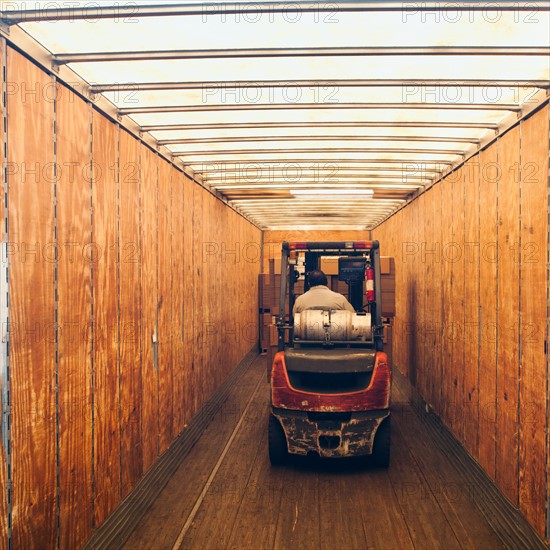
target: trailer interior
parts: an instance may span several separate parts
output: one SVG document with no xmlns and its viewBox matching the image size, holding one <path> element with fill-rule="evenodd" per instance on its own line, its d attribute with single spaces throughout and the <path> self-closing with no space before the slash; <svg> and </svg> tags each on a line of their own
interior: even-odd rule
<svg viewBox="0 0 550 550">
<path fill-rule="evenodd" d="M 0 1 L 0 238 L 3 246 L 0 261 L 0 549 L 169 548 L 547 548 L 550 537 L 550 429 L 548 335 L 550 315 L 550 177 L 550 2 L 397 2 L 392 0 L 332 2 Z M 372 290 L 377 293 L 371 351 L 387 354 L 391 372 L 392 458 L 388 468 L 365 468 L 345 462 L 303 459 L 275 468 L 269 462 L 267 429 L 271 406 L 265 365 L 280 353 L 281 337 L 296 351 L 309 345 L 292 338 L 281 303 L 285 243 L 378 243 L 382 271 Z M 337 264 L 325 261 L 331 289 L 346 294 Z M 305 291 L 303 273 L 291 281 L 293 295 Z M 359 300 L 363 291 L 350 288 L 349 300 Z"/>
</svg>

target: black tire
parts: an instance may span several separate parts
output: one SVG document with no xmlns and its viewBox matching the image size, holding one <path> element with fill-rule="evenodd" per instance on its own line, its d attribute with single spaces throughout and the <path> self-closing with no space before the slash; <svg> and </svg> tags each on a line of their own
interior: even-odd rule
<svg viewBox="0 0 550 550">
<path fill-rule="evenodd" d="M 390 463 L 391 432 L 391 417 L 386 417 L 382 422 L 376 431 L 372 455 L 372 462 L 375 467 L 384 468 L 388 468 Z"/>
<path fill-rule="evenodd" d="M 288 453 L 286 437 L 283 429 L 278 420 L 274 415 L 270 415 L 269 419 L 268 434 L 268 443 L 270 463 L 274 466 L 284 465 L 288 458 Z"/>
</svg>

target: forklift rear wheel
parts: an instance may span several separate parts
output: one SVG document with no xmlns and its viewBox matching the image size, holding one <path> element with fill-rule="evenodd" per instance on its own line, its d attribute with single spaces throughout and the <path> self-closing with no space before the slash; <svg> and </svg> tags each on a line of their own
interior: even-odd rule
<svg viewBox="0 0 550 550">
<path fill-rule="evenodd" d="M 269 419 L 268 436 L 268 444 L 270 461 L 273 466 L 282 465 L 287 461 L 288 455 L 286 437 L 283 429 L 278 420 L 275 416 L 270 415 Z"/>
<path fill-rule="evenodd" d="M 382 468 L 388 468 L 390 461 L 391 430 L 391 417 L 387 417 L 380 425 L 376 432 L 373 448 L 372 457 L 374 466 Z"/>
</svg>

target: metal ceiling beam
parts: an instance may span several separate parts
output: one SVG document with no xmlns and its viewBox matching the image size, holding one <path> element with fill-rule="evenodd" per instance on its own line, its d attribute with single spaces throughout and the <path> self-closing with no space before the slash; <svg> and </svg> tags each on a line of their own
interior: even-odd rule
<svg viewBox="0 0 550 550">
<path fill-rule="evenodd" d="M 365 182 L 354 182 L 333 184 L 308 181 L 262 184 L 232 184 L 226 185 L 210 184 L 221 192 L 225 193 L 228 191 L 234 192 L 247 191 L 254 191 L 260 193 L 265 191 L 280 190 L 299 189 L 338 190 L 347 191 L 351 185 L 355 189 L 380 189 L 398 192 L 417 189 L 425 185 L 421 183 L 403 183 L 381 182 L 377 183 Z"/>
<path fill-rule="evenodd" d="M 160 50 L 92 52 L 64 53 L 54 54 L 52 61 L 55 65 L 74 63 L 146 61 L 206 59 L 230 59 L 312 57 L 388 56 L 420 56 L 424 55 L 433 56 L 550 56 L 550 47 L 512 46 L 406 46 L 402 47 L 390 46 L 381 47 L 328 47 L 306 48 L 255 48 L 176 50 Z"/>
<path fill-rule="evenodd" d="M 246 160 L 226 159 L 221 159 L 213 161 L 209 160 L 196 162 L 190 161 L 184 162 L 184 166 L 195 167 L 197 173 L 205 172 L 208 167 L 234 166 L 237 170 L 244 170 L 259 166 L 265 166 L 266 169 L 272 169 L 283 168 L 290 165 L 310 164 L 314 166 L 333 166 L 362 164 L 368 167 L 374 163 L 389 164 L 396 164 L 402 167 L 417 164 L 423 167 L 428 165 L 441 166 L 445 167 L 452 164 L 452 161 L 441 160 L 437 159 L 429 159 L 416 161 L 412 160 L 384 159 L 386 158 L 370 159 L 338 158 L 334 159 L 318 158 L 292 159 L 287 158 Z"/>
<path fill-rule="evenodd" d="M 365 167 L 362 172 L 356 167 L 347 167 L 335 166 L 323 168 L 306 168 L 301 166 L 288 167 L 269 169 L 268 179 L 287 177 L 278 173 L 295 168 L 299 168 L 304 174 L 313 173 L 318 177 L 325 175 L 333 175 L 336 167 L 336 177 L 367 177 L 378 178 L 385 177 L 371 172 L 393 172 L 410 177 L 420 178 L 423 176 L 409 176 L 407 171 L 403 168 L 387 167 Z M 255 168 L 250 166 L 250 169 L 240 169 L 213 170 L 212 174 L 223 174 L 212 177 L 208 176 L 209 181 L 236 179 L 253 179 L 251 175 L 247 175 L 246 172 L 252 172 Z M 440 173 L 440 170 L 423 168 L 421 174 L 431 173 L 436 174 Z M 389 175 L 389 179 L 402 179 L 397 175 Z M 341 174 L 341 172 L 354 172 L 354 174 Z"/>
<path fill-rule="evenodd" d="M 119 115 L 145 114 L 150 113 L 197 112 L 265 110 L 278 110 L 343 109 L 407 109 L 412 110 L 416 109 L 427 110 L 475 110 L 508 111 L 517 112 L 521 111 L 521 107 L 516 104 L 480 103 L 413 103 L 401 102 L 397 103 L 363 102 L 356 103 L 284 103 L 280 104 L 270 103 L 261 104 L 257 103 L 227 104 L 172 105 L 129 107 L 119 109 Z"/>
<path fill-rule="evenodd" d="M 332 211 L 342 211 L 343 206 L 349 211 L 355 210 L 362 211 L 366 210 L 371 211 L 386 211 L 392 206 L 396 206 L 402 203 L 395 203 L 391 205 L 384 204 L 378 205 L 369 205 L 368 201 L 360 202 L 356 200 L 342 201 L 333 202 L 327 201 L 319 202 L 309 202 L 299 201 L 301 204 L 289 204 L 297 201 L 293 197 L 284 201 L 276 201 L 263 200 L 258 203 L 245 203 L 238 199 L 232 199 L 232 203 L 237 203 L 240 207 L 254 209 L 257 211 L 268 211 L 277 214 L 285 214 L 277 209 L 283 205 L 285 209 L 296 210 L 302 210 L 310 208 L 316 208 L 317 210 Z"/>
<path fill-rule="evenodd" d="M 341 135 L 322 135 L 318 136 L 304 135 L 298 135 L 296 136 L 260 136 L 246 137 L 190 138 L 180 138 L 157 140 L 160 145 L 198 144 L 209 143 L 237 143 L 285 141 L 399 141 L 438 142 L 473 143 L 479 143 L 480 139 L 472 138 L 457 137 L 407 136 Z"/>
<path fill-rule="evenodd" d="M 252 149 L 244 150 L 240 149 L 234 150 L 214 150 L 174 151 L 173 155 L 177 157 L 192 156 L 233 155 L 250 155 L 261 154 L 292 153 L 391 153 L 398 153 L 423 154 L 425 153 L 447 155 L 463 155 L 465 152 L 461 150 L 451 149 L 420 149 L 398 148 L 300 148 L 288 149 L 274 148 L 272 149 Z"/>
<path fill-rule="evenodd" d="M 443 128 L 466 129 L 485 129 L 498 130 L 498 123 L 476 122 L 433 122 L 429 121 L 409 122 L 393 121 L 369 122 L 324 122 L 320 121 L 312 122 L 305 121 L 303 122 L 277 122 L 233 123 L 189 124 L 145 125 L 141 126 L 144 132 L 160 131 L 201 130 L 214 130 L 223 129 L 227 130 L 240 129 L 267 128 Z"/>
<path fill-rule="evenodd" d="M 339 179 L 348 180 L 347 179 L 369 181 L 374 180 L 395 181 L 402 182 L 404 177 L 392 175 L 372 175 L 360 173 L 356 174 L 329 174 L 325 175 L 321 174 L 300 174 L 293 177 L 289 175 L 269 175 L 262 177 L 254 178 L 221 176 L 213 177 L 205 176 L 209 184 L 215 185 L 221 182 L 242 182 L 251 184 L 265 182 L 276 182 L 281 181 L 289 183 L 297 181 L 310 181 L 320 183 L 329 183 L 338 184 Z M 426 181 L 431 179 L 421 175 L 411 175 L 407 177 L 405 173 L 406 179 L 410 179 Z"/>
<path fill-rule="evenodd" d="M 453 2 L 450 6 L 444 3 L 427 1 L 408 4 L 401 1 L 383 1 L 367 2 L 359 0 L 333 3 L 309 2 L 293 2 L 288 4 L 279 2 L 259 2 L 205 3 L 148 4 L 138 5 L 131 3 L 108 6 L 74 7 L 53 7 L 41 9 L 24 10 L 20 9 L 12 10 L 5 9 L 0 13 L 0 17 L 5 24 L 10 25 L 27 22 L 56 21 L 68 20 L 129 19 L 151 17 L 184 16 L 222 17 L 229 15 L 247 16 L 266 13 L 270 14 L 281 13 L 286 14 L 350 12 L 397 12 L 406 15 L 429 11 L 440 11 L 451 8 L 453 12 L 502 11 L 533 11 L 534 9 L 548 11 L 550 7 L 546 1 L 540 1 L 535 4 L 518 2 L 513 0 L 476 4 L 472 2 Z"/>
<path fill-rule="evenodd" d="M 258 199 L 231 199 L 235 202 L 242 206 L 246 206 L 273 207 L 283 205 L 290 207 L 302 208 L 305 206 L 320 206 L 328 208 L 331 207 L 337 208 L 344 204 L 350 204 L 351 207 L 359 206 L 360 201 L 362 206 L 373 208 L 378 208 L 392 206 L 406 202 L 400 199 L 366 198 L 361 199 L 357 198 L 351 199 L 340 198 L 336 200 L 329 198 L 317 199 L 313 196 L 308 196 L 308 199 L 297 198 L 289 195 L 288 197 L 269 197 Z"/>
<path fill-rule="evenodd" d="M 413 80 L 387 79 L 321 79 L 319 80 L 253 80 L 231 81 L 192 81 L 170 82 L 124 82 L 95 84 L 90 87 L 90 93 L 121 92 L 160 91 L 181 90 L 229 90 L 245 88 L 268 88 L 272 89 L 301 88 L 325 88 L 334 87 L 338 88 L 359 87 L 409 87 L 416 86 L 483 87 L 546 88 L 550 87 L 550 80 L 516 80 L 508 79 L 492 80 L 470 79 L 417 79 Z"/>
</svg>

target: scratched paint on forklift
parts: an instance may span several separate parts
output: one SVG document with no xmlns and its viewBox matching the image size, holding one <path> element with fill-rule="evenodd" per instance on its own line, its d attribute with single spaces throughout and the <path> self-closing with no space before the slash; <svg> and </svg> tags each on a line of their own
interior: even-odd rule
<svg viewBox="0 0 550 550">
<path fill-rule="evenodd" d="M 93 237 L 95 245 L 93 268 L 94 350 L 94 519 L 96 527 L 103 522 L 119 503 L 121 486 L 119 405 L 120 401 L 118 368 L 119 340 L 118 307 L 118 202 L 118 127 L 94 111 L 93 116 L 93 145 L 92 149 L 93 165 L 92 199 L 93 217 Z"/>
<path fill-rule="evenodd" d="M 480 258 L 479 237 L 479 156 L 477 155 L 466 163 L 464 170 L 465 196 L 465 233 L 463 250 L 464 254 L 464 351 L 464 390 L 462 399 L 464 418 L 464 444 L 474 458 L 478 459 L 479 415 L 479 391 L 478 387 L 479 365 L 479 264 Z"/>
<path fill-rule="evenodd" d="M 141 249 L 139 219 L 140 209 L 140 172 L 138 142 L 125 131 L 120 131 L 120 299 L 120 397 L 121 419 L 121 470 L 122 498 L 126 496 L 139 480 L 143 472 L 141 430 L 141 412 L 142 390 L 141 367 L 141 284 L 140 277 Z"/>
<path fill-rule="evenodd" d="M 521 124 L 521 296 L 521 351 L 520 375 L 519 480 L 519 508 L 542 536 L 545 526 L 546 481 L 547 458 L 545 420 L 547 407 L 546 392 L 546 377 L 547 357 L 544 351 L 546 328 L 546 299 L 547 293 L 546 270 L 548 223 L 546 211 L 540 206 L 548 201 L 548 146 L 543 136 L 549 136 L 549 110 L 547 106 Z"/>
<path fill-rule="evenodd" d="M 59 86 L 57 96 L 57 162 L 60 167 L 57 180 L 57 241 L 63 246 L 58 255 L 58 366 L 59 456 L 60 546 L 66 548 L 79 548 L 89 537 L 92 530 L 92 413 L 91 332 L 91 270 L 90 253 L 91 231 L 90 142 L 90 106 L 66 88 Z"/>
<path fill-rule="evenodd" d="M 159 455 L 163 453 L 168 447 L 173 438 L 178 432 L 174 430 L 174 425 L 179 423 L 181 415 L 177 413 L 175 405 L 180 403 L 181 399 L 174 399 L 181 384 L 179 370 L 175 378 L 173 373 L 172 352 L 173 343 L 172 332 L 172 258 L 171 211 L 172 195 L 171 166 L 163 160 L 159 158 L 158 167 L 158 393 L 158 404 Z M 175 284 L 180 284 L 177 279 Z"/>
<path fill-rule="evenodd" d="M 142 383 L 141 434 L 143 458 L 143 472 L 147 472 L 158 456 L 159 428 L 158 407 L 159 409 L 158 393 L 159 385 L 157 367 L 155 363 L 155 341 L 158 335 L 157 322 L 157 263 L 158 259 L 157 238 L 157 171 L 158 157 L 141 143 L 140 148 L 141 197 L 141 220 L 140 224 L 141 236 L 141 315 L 141 371 Z"/>
<path fill-rule="evenodd" d="M 498 184 L 497 232 L 498 236 L 498 292 L 497 389 L 496 462 L 496 479 L 503 492 L 514 504 L 518 505 L 518 397 L 519 375 L 519 278 L 520 260 L 519 247 L 520 217 L 520 187 L 519 168 L 520 156 L 519 125 L 499 139 L 499 157 L 500 178 Z"/>
<path fill-rule="evenodd" d="M 8 136 L 9 142 L 8 161 L 19 170 L 10 176 L 9 189 L 10 202 L 9 215 L 10 241 L 21 247 L 10 259 L 10 323 L 18 329 L 10 332 L 11 397 L 12 413 L 11 435 L 12 492 L 12 543 L 14 548 L 27 548 L 39 545 L 52 548 L 57 546 L 56 515 L 55 380 L 54 284 L 54 263 L 43 256 L 54 241 L 54 197 L 53 174 L 46 167 L 51 167 L 54 160 L 53 142 L 54 128 L 54 104 L 39 93 L 31 99 L 22 97 L 23 83 L 30 89 L 43 90 L 53 85 L 52 79 L 14 50 L 8 48 L 8 80 L 21 84 L 14 93 L 8 96 Z M 41 167 L 34 174 L 21 171 L 25 165 Z"/>
<path fill-rule="evenodd" d="M 483 291 L 480 296 L 481 333 L 480 352 L 479 391 L 480 412 L 479 433 L 479 463 L 491 478 L 495 479 L 496 398 L 496 378 L 497 364 L 496 360 L 497 286 L 497 209 L 497 177 L 498 141 L 496 143 L 479 154 L 480 164 L 480 247 L 481 254 L 480 267 L 480 287 Z"/>
</svg>

